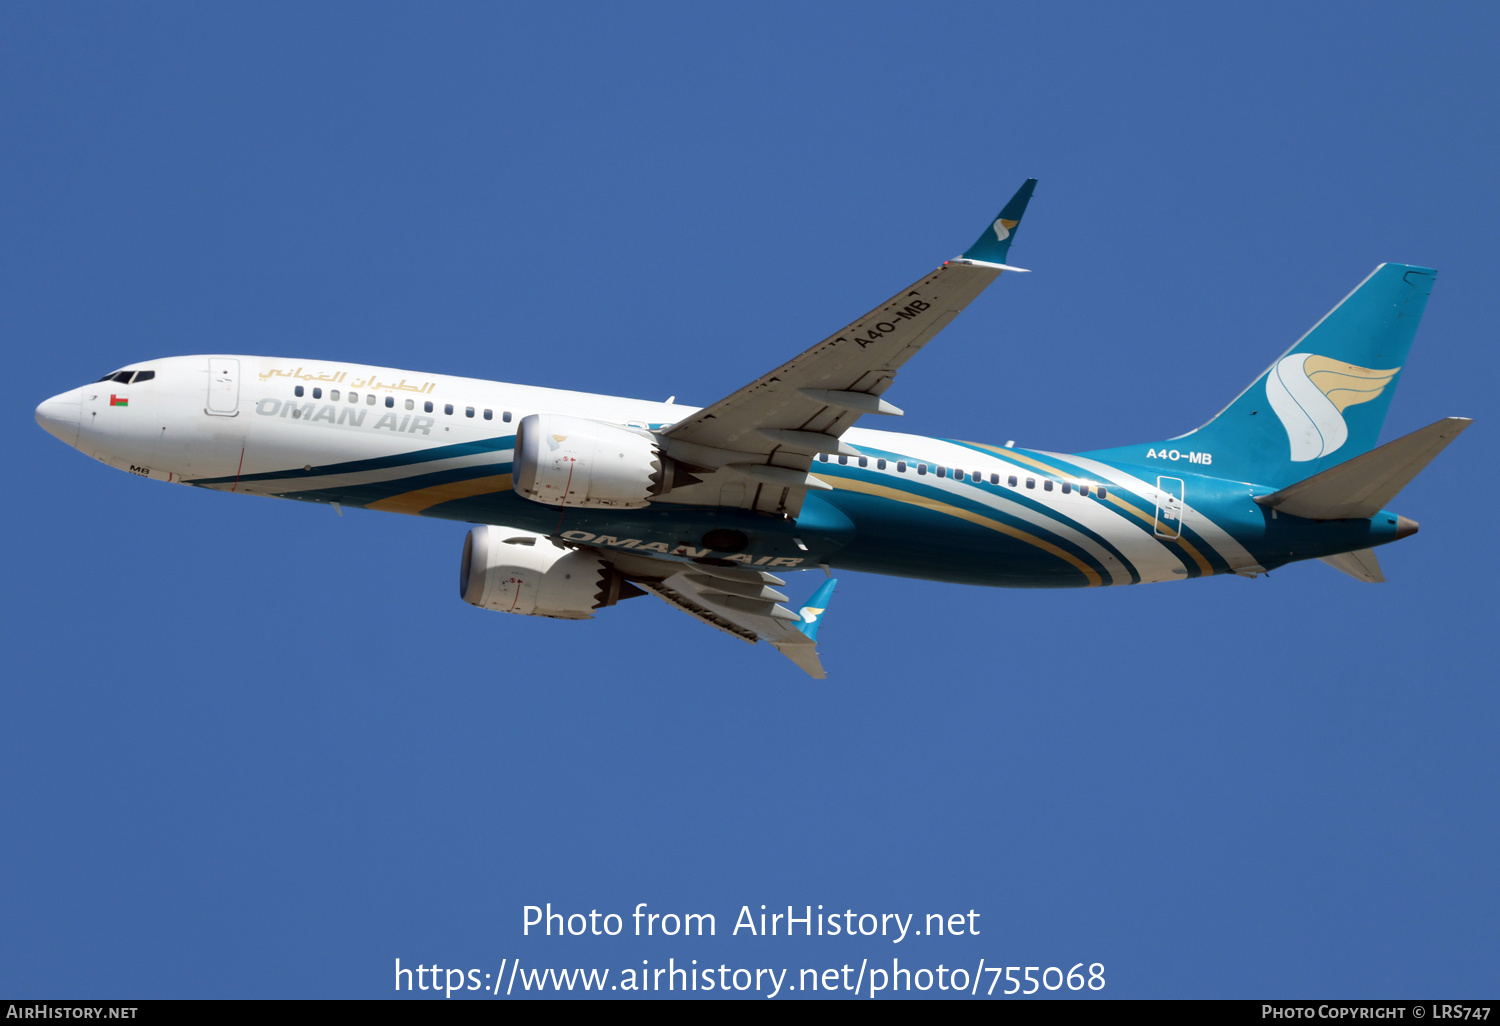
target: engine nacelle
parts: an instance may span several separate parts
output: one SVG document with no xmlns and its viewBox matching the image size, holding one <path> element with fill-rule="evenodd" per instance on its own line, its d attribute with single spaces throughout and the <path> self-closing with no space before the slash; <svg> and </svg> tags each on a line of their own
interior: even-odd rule
<svg viewBox="0 0 1500 1026">
<path fill-rule="evenodd" d="M 673 486 L 698 481 L 661 453 L 654 438 L 646 432 L 617 425 L 558 414 L 533 414 L 520 419 L 516 434 L 513 483 L 516 493 L 530 500 L 553 506 L 608 508 L 639 508 L 647 506 L 651 498 L 669 492 Z"/>
<path fill-rule="evenodd" d="M 494 611 L 568 619 L 592 619 L 593 610 L 614 604 L 620 599 L 642 594 L 599 556 L 558 545 L 546 536 L 525 531 L 493 526 L 478 526 L 470 530 L 465 542 L 460 577 L 460 593 L 465 602 Z"/>
</svg>

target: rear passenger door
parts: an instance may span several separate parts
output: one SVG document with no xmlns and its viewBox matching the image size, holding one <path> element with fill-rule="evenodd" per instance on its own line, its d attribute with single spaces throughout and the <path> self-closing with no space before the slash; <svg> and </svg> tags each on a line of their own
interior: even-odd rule
<svg viewBox="0 0 1500 1026">
<path fill-rule="evenodd" d="M 1181 524 L 1185 501 L 1184 483 L 1182 479 L 1167 477 L 1159 477 L 1154 531 L 1157 537 L 1172 539 L 1180 538 Z"/>
</svg>

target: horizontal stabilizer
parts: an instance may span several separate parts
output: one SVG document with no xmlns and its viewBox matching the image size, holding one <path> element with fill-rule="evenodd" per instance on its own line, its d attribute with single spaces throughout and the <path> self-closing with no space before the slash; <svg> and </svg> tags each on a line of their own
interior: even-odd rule
<svg viewBox="0 0 1500 1026">
<path fill-rule="evenodd" d="M 1320 520 L 1370 518 L 1384 508 L 1422 469 L 1472 422 L 1469 418 L 1449 417 L 1268 495 L 1255 497 L 1257 503 L 1294 516 Z"/>
<path fill-rule="evenodd" d="M 1319 557 L 1321 561 L 1360 581 L 1368 583 L 1385 583 L 1385 578 L 1373 549 L 1365 549 L 1329 556 Z"/>
</svg>

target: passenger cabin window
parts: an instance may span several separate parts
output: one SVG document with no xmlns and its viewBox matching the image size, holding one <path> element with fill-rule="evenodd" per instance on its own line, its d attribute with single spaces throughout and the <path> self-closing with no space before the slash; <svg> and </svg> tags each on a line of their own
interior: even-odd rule
<svg viewBox="0 0 1500 1026">
<path fill-rule="evenodd" d="M 982 480 L 982 473 L 978 471 L 974 471 L 971 475 L 971 480 L 976 483 L 980 483 Z"/>
<path fill-rule="evenodd" d="M 819 453 L 817 456 L 818 461 L 826 463 L 829 459 L 828 453 Z"/>
<path fill-rule="evenodd" d="M 917 466 L 917 473 L 919 476 L 923 476 L 927 474 L 928 468 L 925 463 L 919 463 Z"/>
<path fill-rule="evenodd" d="M 485 409 L 483 412 L 483 419 L 489 421 L 493 419 L 493 411 L 490 409 Z"/>
<path fill-rule="evenodd" d="M 1103 486 L 1098 486 L 1096 490 L 1097 497 L 1102 499 L 1108 497 L 1107 489 Z"/>
<path fill-rule="evenodd" d="M 996 473 L 992 473 L 990 476 L 990 483 L 993 485 L 998 485 L 1000 481 L 1000 476 Z"/>
<path fill-rule="evenodd" d="M 475 408 L 471 406 L 470 407 L 466 407 L 465 416 L 471 419 L 475 416 Z"/>
<path fill-rule="evenodd" d="M 1018 480 L 1015 475 L 1010 475 L 1007 479 L 1008 485 L 1013 488 L 1017 486 Z"/>
<path fill-rule="evenodd" d="M 839 455 L 838 458 L 838 463 L 841 465 L 847 465 L 848 461 L 848 457 L 845 455 Z"/>
<path fill-rule="evenodd" d="M 445 404 L 444 409 L 445 415 L 452 415 L 454 411 L 454 407 L 453 404 Z"/>
<path fill-rule="evenodd" d="M 347 396 L 347 401 L 352 404 L 359 402 L 359 397 L 356 392 L 350 391 Z"/>
<path fill-rule="evenodd" d="M 1025 487 L 1028 489 L 1034 489 L 1036 484 L 1035 479 L 1031 477 L 1026 478 Z"/>
<path fill-rule="evenodd" d="M 377 401 L 377 397 L 372 393 L 366 395 L 366 404 L 371 406 L 375 405 Z"/>
<path fill-rule="evenodd" d="M 1071 484 L 1068 482 L 1063 482 L 1061 485 L 1061 490 L 1063 494 L 1070 494 L 1071 490 Z"/>
<path fill-rule="evenodd" d="M 905 461 L 897 461 L 896 468 L 898 473 L 905 473 L 907 470 L 907 465 Z"/>
<path fill-rule="evenodd" d="M 1053 482 L 1049 479 L 1044 481 L 1043 485 L 1043 489 L 1049 492 L 1053 490 Z"/>
<path fill-rule="evenodd" d="M 294 387 L 294 396 L 300 398 L 304 396 L 304 386 L 299 385 Z"/>
<path fill-rule="evenodd" d="M 943 466 L 938 466 L 936 469 L 936 475 L 940 478 L 946 478 L 947 472 L 947 468 Z"/>
<path fill-rule="evenodd" d="M 886 460 L 882 458 L 878 458 L 876 462 L 876 466 L 878 470 L 886 470 Z"/>
<path fill-rule="evenodd" d="M 395 404 L 395 397 L 391 396 L 386 396 L 384 404 L 386 408 L 394 408 Z"/>
<path fill-rule="evenodd" d="M 408 411 L 414 410 L 415 407 L 414 400 L 408 398 L 404 402 L 404 408 Z"/>
<path fill-rule="evenodd" d="M 504 411 L 502 417 L 503 422 L 509 423 L 512 419 L 512 415 L 510 411 Z"/>
<path fill-rule="evenodd" d="M 312 392 L 312 397 L 316 399 L 322 399 L 322 389 L 319 387 L 315 387 Z"/>
<path fill-rule="evenodd" d="M 868 459 L 861 455 L 858 459 L 858 463 L 859 467 L 864 468 L 868 467 Z"/>
<path fill-rule="evenodd" d="M 340 398 L 340 391 L 336 389 L 331 389 L 329 392 L 329 399 L 332 401 L 338 401 Z"/>
<path fill-rule="evenodd" d="M 432 413 L 434 409 L 434 405 L 432 401 L 424 401 L 424 412 L 428 413 Z"/>
</svg>

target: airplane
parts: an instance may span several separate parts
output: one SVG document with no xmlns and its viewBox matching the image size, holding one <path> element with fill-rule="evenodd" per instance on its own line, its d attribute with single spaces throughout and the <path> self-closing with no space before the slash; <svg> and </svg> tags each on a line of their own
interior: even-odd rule
<svg viewBox="0 0 1500 1026">
<path fill-rule="evenodd" d="M 971 247 L 798 356 L 704 408 L 334 361 L 231 355 L 181 356 L 135 363 L 40 403 L 35 418 L 48 433 L 113 468 L 154 480 L 223 491 L 468 522 L 459 582 L 462 600 L 489 611 L 588 620 L 599 610 L 647 593 L 747 643 L 766 641 L 814 678 L 825 678 L 816 638 L 840 569 L 966 584 L 1014 587 L 1103 587 L 1233 574 L 1252 578 L 1295 561 L 1318 559 L 1362 582 L 1385 580 L 1373 549 L 1416 533 L 1416 522 L 1385 507 L 1471 420 L 1452 416 L 1376 448 L 1377 439 L 1437 273 L 1429 268 L 1384 262 L 1206 425 L 1174 438 L 1074 454 L 914 435 L 856 425 L 863 418 L 897 418 L 903 412 L 884 397 L 902 367 L 1003 273 L 1025 271 L 1006 262 L 1037 182 L 1028 178 Z M 782 573 L 819 568 L 829 577 L 798 612 L 787 607 Z"/>
</svg>

